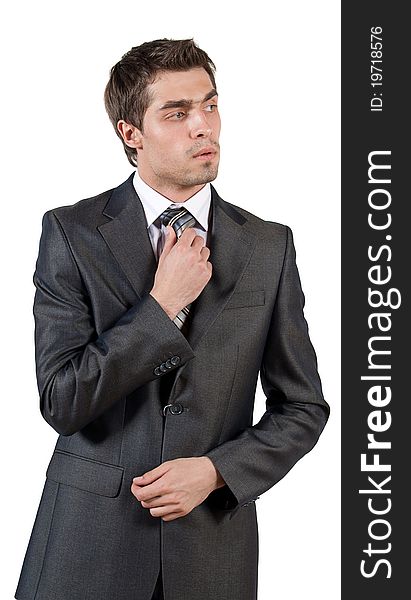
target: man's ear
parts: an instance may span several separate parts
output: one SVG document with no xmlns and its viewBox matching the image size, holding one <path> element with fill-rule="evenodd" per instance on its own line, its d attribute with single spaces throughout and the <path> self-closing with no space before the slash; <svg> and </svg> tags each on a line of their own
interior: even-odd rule
<svg viewBox="0 0 411 600">
<path fill-rule="evenodd" d="M 143 136 L 140 130 L 134 125 L 130 124 L 123 120 L 119 120 L 117 124 L 117 128 L 126 145 L 132 148 L 139 149 L 137 148 L 143 149 Z"/>
</svg>

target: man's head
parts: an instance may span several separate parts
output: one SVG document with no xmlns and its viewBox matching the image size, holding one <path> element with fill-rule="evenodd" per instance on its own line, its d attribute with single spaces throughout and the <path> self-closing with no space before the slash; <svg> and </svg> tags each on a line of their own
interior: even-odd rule
<svg viewBox="0 0 411 600">
<path fill-rule="evenodd" d="M 217 92 L 214 76 L 215 66 L 207 54 L 196 45 L 193 40 L 173 40 L 163 39 L 148 42 L 133 48 L 112 68 L 104 96 L 106 109 L 117 134 L 122 141 L 129 161 L 134 167 L 138 165 L 139 173 L 148 184 L 160 191 L 190 189 L 193 193 L 206 183 L 215 179 L 218 173 L 220 121 L 217 104 Z M 207 149 L 212 150 L 207 156 L 200 158 L 195 156 Z"/>
</svg>

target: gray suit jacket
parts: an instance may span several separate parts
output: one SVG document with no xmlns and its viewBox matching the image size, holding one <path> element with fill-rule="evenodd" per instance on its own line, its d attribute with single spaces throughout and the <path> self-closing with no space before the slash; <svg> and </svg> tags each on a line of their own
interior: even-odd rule
<svg viewBox="0 0 411 600">
<path fill-rule="evenodd" d="M 303 313 L 304 298 L 296 265 L 292 233 L 288 226 L 266 221 L 221 199 L 213 186 L 209 235 L 212 277 L 192 307 L 192 320 L 186 338 L 149 293 L 157 266 L 147 230 L 143 208 L 132 184 L 133 173 L 122 185 L 103 194 L 45 212 L 34 281 L 36 288 L 34 305 L 36 365 L 41 414 L 59 435 L 47 469 L 44 487 L 15 595 L 18 600 L 150 600 L 161 567 L 166 600 L 180 600 L 190 592 L 190 600 L 254 600 L 257 596 L 258 536 L 255 500 L 280 480 L 302 456 L 313 448 L 328 418 L 329 408 L 322 393 L 315 354 Z M 208 455 L 227 483 L 186 516 L 165 523 L 141 506 L 130 490 L 133 477 L 173 458 Z M 256 385 L 259 373 L 266 398 L 266 413 L 252 426 Z M 161 381 L 171 377 L 171 388 L 165 393 Z M 172 410 L 162 411 L 165 403 L 173 404 Z"/>
</svg>

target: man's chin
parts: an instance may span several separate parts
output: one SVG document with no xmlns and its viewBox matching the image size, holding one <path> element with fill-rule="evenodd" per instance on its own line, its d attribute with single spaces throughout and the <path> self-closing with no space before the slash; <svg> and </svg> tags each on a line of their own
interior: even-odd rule
<svg viewBox="0 0 411 600">
<path fill-rule="evenodd" d="M 196 174 L 192 173 L 188 178 L 190 180 L 189 185 L 199 185 L 208 183 L 215 180 L 218 174 L 218 166 L 212 165 L 212 161 L 207 161 L 202 167 L 202 172 Z"/>
</svg>

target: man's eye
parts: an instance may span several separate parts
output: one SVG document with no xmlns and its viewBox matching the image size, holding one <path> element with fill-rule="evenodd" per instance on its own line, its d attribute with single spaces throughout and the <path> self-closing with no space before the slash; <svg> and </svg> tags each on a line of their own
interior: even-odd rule
<svg viewBox="0 0 411 600">
<path fill-rule="evenodd" d="M 210 110 L 208 111 L 211 112 L 215 112 L 212 110 L 211 109 L 217 108 L 217 105 L 216 104 L 210 104 L 205 107 Z"/>
<path fill-rule="evenodd" d="M 177 117 L 177 120 L 181 120 L 180 116 L 184 116 L 185 113 L 181 111 L 179 111 L 171 115 L 171 117 Z"/>
</svg>

